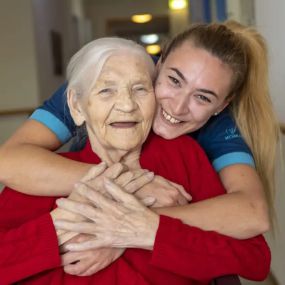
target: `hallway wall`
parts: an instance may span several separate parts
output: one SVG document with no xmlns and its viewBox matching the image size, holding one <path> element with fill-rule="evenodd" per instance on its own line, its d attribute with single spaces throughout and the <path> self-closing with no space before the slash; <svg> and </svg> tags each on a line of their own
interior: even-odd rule
<svg viewBox="0 0 285 285">
<path fill-rule="evenodd" d="M 272 97 L 279 118 L 281 122 L 285 123 L 285 97 L 284 93 L 285 87 L 285 45 L 284 22 L 285 4 L 284 0 L 276 0 L 272 1 L 262 0 L 255 0 L 256 23 L 257 27 L 267 40 L 269 49 L 270 65 L 270 85 Z M 271 235 L 268 235 L 268 240 L 270 244 L 272 252 L 272 271 L 279 284 L 285 284 L 285 274 L 284 270 L 285 256 L 285 207 L 284 209 L 285 201 L 285 171 L 284 167 L 285 155 L 284 152 L 280 159 L 283 160 L 283 166 L 279 164 L 277 182 L 276 209 L 279 226 L 279 231 L 276 232 L 276 236 L 275 240 Z M 285 134 L 282 137 L 282 145 L 284 151 L 285 149 Z"/>
</svg>

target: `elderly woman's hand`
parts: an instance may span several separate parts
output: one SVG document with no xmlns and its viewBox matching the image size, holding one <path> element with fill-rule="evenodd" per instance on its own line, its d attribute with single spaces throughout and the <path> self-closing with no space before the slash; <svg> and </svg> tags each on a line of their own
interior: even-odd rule
<svg viewBox="0 0 285 285">
<path fill-rule="evenodd" d="M 77 190 L 83 197 L 89 200 L 92 205 L 88 205 L 62 198 L 57 201 L 59 207 L 83 216 L 89 220 L 84 222 L 55 221 L 55 228 L 70 231 L 94 235 L 94 239 L 82 243 L 65 245 L 67 250 L 84 250 L 92 248 L 112 247 L 125 248 L 134 247 L 146 249 L 152 249 L 154 242 L 159 222 L 159 216 L 153 212 L 132 195 L 127 193 L 121 188 L 110 180 L 104 179 L 104 185 L 105 189 L 113 199 L 107 197 L 85 185 L 80 186 Z"/>
<path fill-rule="evenodd" d="M 171 206 L 184 205 L 190 202 L 192 198 L 190 194 L 188 194 L 182 186 L 157 175 L 155 175 L 153 180 L 149 183 L 145 185 L 139 190 L 135 194 L 138 198 L 142 199 L 150 196 L 156 198 L 155 202 L 151 207 L 167 207 Z"/>
<path fill-rule="evenodd" d="M 139 169 L 130 171 L 123 164 L 119 163 L 114 164 L 108 168 L 106 163 L 103 162 L 91 168 L 88 173 L 79 181 L 90 186 L 100 192 L 106 194 L 104 189 L 103 182 L 104 177 L 107 178 L 114 179 L 118 185 L 124 187 L 129 193 L 133 193 L 148 183 L 153 179 L 154 175 L 153 173 L 143 169 Z M 71 212 L 60 209 L 55 209 L 51 214 L 53 221 L 55 221 L 58 219 L 63 219 L 71 221 L 83 221 L 86 219 L 81 216 Z M 58 230 L 57 234 L 60 246 L 62 244 L 76 235 L 76 233 Z M 78 194 L 77 191 L 72 191 L 68 198 L 71 200 L 81 202 L 88 203 L 88 200 L 83 196 Z"/>
</svg>

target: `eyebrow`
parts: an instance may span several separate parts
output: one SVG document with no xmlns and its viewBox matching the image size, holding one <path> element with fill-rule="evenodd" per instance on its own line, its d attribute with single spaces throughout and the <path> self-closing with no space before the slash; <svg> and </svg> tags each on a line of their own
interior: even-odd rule
<svg viewBox="0 0 285 285">
<path fill-rule="evenodd" d="M 205 93 L 212 95 L 217 98 L 218 98 L 218 96 L 214 91 L 206 89 L 200 88 L 198 89 L 197 90 L 197 91 Z M 169 68 L 173 71 L 185 82 L 187 83 L 187 81 L 183 74 L 176 68 Z"/>
<path fill-rule="evenodd" d="M 197 89 L 197 91 L 209 94 L 214 96 L 214 97 L 218 98 L 218 95 L 213 91 L 206 89 Z"/>
<path fill-rule="evenodd" d="M 176 68 L 169 68 L 176 73 L 184 82 L 188 82 L 187 81 L 183 74 Z"/>
<path fill-rule="evenodd" d="M 116 82 L 112 80 L 105 80 L 104 79 L 103 84 L 110 85 L 116 85 Z"/>
</svg>

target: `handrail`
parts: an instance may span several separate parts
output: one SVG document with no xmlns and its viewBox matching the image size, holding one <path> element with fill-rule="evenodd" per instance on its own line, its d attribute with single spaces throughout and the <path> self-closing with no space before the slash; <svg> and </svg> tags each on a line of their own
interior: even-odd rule
<svg viewBox="0 0 285 285">
<path fill-rule="evenodd" d="M 5 110 L 0 110 L 0 117 L 3 116 L 7 116 L 22 115 L 26 115 L 24 114 L 28 115 L 32 113 L 35 109 L 36 108 L 23 108 L 19 109 L 15 109 Z"/>
</svg>

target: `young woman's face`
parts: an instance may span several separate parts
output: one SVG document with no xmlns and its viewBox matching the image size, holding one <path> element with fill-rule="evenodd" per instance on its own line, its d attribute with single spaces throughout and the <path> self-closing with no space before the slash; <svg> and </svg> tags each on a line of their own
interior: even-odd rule
<svg viewBox="0 0 285 285">
<path fill-rule="evenodd" d="M 233 73 L 229 67 L 204 49 L 195 47 L 188 42 L 172 51 L 163 63 L 158 66 L 158 75 L 155 86 L 155 91 L 157 102 L 157 109 L 153 125 L 153 129 L 155 133 L 167 139 L 172 139 L 184 134 L 195 131 L 203 126 L 211 116 L 222 111 L 227 106 L 228 102 L 226 98 L 230 90 Z"/>
</svg>

